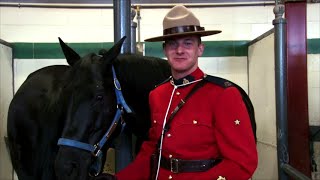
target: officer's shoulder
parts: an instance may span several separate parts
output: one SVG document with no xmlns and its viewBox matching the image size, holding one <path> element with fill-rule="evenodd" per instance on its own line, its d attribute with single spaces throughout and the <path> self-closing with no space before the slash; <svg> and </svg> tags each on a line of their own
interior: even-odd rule
<svg viewBox="0 0 320 180">
<path fill-rule="evenodd" d="M 214 84 L 223 88 L 233 87 L 234 85 L 234 83 L 228 80 L 223 78 L 210 75 L 206 75 L 204 78 L 205 81 L 206 79 L 206 81 Z"/>
<path fill-rule="evenodd" d="M 169 77 L 160 83 L 154 86 L 156 87 L 153 88 L 156 88 L 170 81 L 172 77 L 171 75 L 170 77 Z"/>
</svg>

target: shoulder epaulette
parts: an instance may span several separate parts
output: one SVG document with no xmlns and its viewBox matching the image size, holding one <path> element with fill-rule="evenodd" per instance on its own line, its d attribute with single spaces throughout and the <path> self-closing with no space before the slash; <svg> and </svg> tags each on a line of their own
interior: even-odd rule
<svg viewBox="0 0 320 180">
<path fill-rule="evenodd" d="M 167 79 L 160 83 L 156 85 L 155 84 L 155 88 L 169 81 L 171 81 L 169 80 L 173 77 L 171 76 L 167 78 Z"/>
<path fill-rule="evenodd" d="M 223 88 L 234 87 L 236 87 L 240 93 L 247 109 L 250 119 L 253 132 L 256 143 L 257 142 L 256 131 L 256 125 L 254 109 L 253 105 L 249 97 L 245 91 L 238 85 L 234 83 L 233 82 L 222 78 L 209 75 L 204 76 L 204 80 L 215 84 Z"/>
<path fill-rule="evenodd" d="M 207 75 L 204 77 L 204 81 L 205 80 L 209 82 L 213 83 L 223 88 L 227 88 L 235 85 L 236 84 L 232 82 L 223 78 L 218 77 L 209 75 Z"/>
</svg>

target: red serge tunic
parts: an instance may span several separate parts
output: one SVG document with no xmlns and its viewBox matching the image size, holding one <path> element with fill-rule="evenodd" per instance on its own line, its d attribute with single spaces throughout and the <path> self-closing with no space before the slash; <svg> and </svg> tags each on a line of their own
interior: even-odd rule
<svg viewBox="0 0 320 180">
<path fill-rule="evenodd" d="M 213 83 L 206 83 L 203 87 L 199 89 L 188 99 L 184 105 L 172 120 L 170 130 L 163 136 L 162 157 L 169 159 L 169 157 L 187 160 L 198 160 L 222 158 L 221 162 L 212 168 L 204 172 L 173 173 L 166 169 L 160 167 L 158 179 L 161 180 L 167 179 L 190 180 L 246 180 L 250 178 L 256 169 L 258 160 L 255 141 L 246 107 L 238 90 L 234 87 L 230 87 L 224 88 Z M 149 100 L 151 111 L 152 125 L 149 131 L 149 140 L 143 143 L 141 150 L 134 161 L 123 170 L 116 174 L 118 180 L 150 180 L 150 155 L 155 152 L 157 144 L 161 134 L 164 120 L 171 96 L 173 94 L 172 101 L 170 106 L 168 118 L 170 114 L 177 105 L 188 93 L 196 83 L 191 84 L 179 87 L 173 92 L 174 87 L 171 82 L 166 82 L 152 91 L 149 96 Z M 195 80 L 203 78 L 204 74 L 200 69 L 196 69 L 191 75 Z"/>
</svg>

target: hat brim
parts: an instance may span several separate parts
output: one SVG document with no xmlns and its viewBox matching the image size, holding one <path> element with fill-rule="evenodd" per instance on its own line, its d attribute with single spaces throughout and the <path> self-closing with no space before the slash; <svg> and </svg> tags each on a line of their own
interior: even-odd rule
<svg viewBox="0 0 320 180">
<path fill-rule="evenodd" d="M 165 41 L 165 40 L 170 38 L 175 37 L 194 35 L 198 35 L 202 37 L 203 36 L 207 36 L 217 34 L 223 32 L 220 30 L 212 30 L 208 31 L 197 31 L 187 32 L 171 34 L 160 36 L 155 37 L 146 39 L 143 41 L 148 42 L 150 42 Z"/>
</svg>

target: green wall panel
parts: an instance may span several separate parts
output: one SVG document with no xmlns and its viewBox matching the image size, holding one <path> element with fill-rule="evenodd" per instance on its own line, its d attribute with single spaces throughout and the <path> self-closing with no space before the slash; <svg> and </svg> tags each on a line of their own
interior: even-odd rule
<svg viewBox="0 0 320 180">
<path fill-rule="evenodd" d="M 33 43 L 12 43 L 13 47 L 12 50 L 13 48 L 13 58 L 22 59 L 33 59 L 34 57 L 34 47 Z"/>
<path fill-rule="evenodd" d="M 164 57 L 164 54 L 162 48 L 162 44 L 164 43 L 160 42 L 145 42 L 145 55 L 148 56 L 160 57 Z"/>
<path fill-rule="evenodd" d="M 59 59 L 64 58 L 63 53 L 59 45 L 60 44 L 54 43 L 35 43 L 34 46 L 34 59 Z"/>
<path fill-rule="evenodd" d="M 320 39 L 308 39 L 307 44 L 308 54 L 320 54 Z"/>
<path fill-rule="evenodd" d="M 63 59 L 64 57 L 63 53 L 60 47 L 59 43 L 13 43 L 13 57 L 17 59 Z M 249 41 L 204 41 L 205 49 L 203 57 L 214 57 L 237 56 L 248 56 L 248 45 Z M 102 43 L 69 43 L 68 45 L 72 48 L 82 56 L 83 56 L 91 52 L 97 53 L 102 48 L 108 49 L 113 46 L 113 42 L 106 42 Z M 164 57 L 162 46 L 162 42 L 145 42 L 145 55 L 150 56 L 160 57 Z M 320 54 L 320 39 L 308 39 L 308 54 Z"/>
<path fill-rule="evenodd" d="M 14 58 L 19 59 L 63 59 L 65 58 L 61 49 L 59 43 L 12 43 L 13 45 L 13 54 Z M 103 48 L 108 49 L 110 49 L 113 45 L 113 43 L 110 42 L 106 43 L 72 43 L 66 44 L 73 49 L 81 56 L 83 56 L 91 52 L 98 54 L 99 50 Z"/>
</svg>

